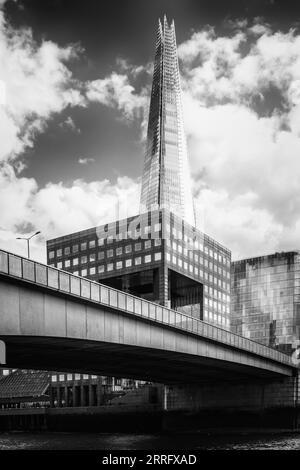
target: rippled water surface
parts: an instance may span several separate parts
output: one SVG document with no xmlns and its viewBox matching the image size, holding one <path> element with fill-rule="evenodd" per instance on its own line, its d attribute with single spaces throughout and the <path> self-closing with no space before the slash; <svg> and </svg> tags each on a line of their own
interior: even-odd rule
<svg viewBox="0 0 300 470">
<path fill-rule="evenodd" d="M 233 435 L 221 436 L 193 434 L 155 434 L 151 435 L 135 434 L 100 434 L 78 433 L 14 433 L 10 434 L 0 434 L 0 449 L 45 450 L 121 450 L 139 449 L 143 450 L 176 449 L 182 450 L 187 449 L 203 450 L 228 449 L 240 450 L 244 449 L 279 450 L 296 450 L 300 449 L 300 434 L 287 434 Z"/>
</svg>

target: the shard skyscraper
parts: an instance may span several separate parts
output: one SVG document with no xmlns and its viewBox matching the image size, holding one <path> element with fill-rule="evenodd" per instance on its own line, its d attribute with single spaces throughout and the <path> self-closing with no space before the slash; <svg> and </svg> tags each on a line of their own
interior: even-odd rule
<svg viewBox="0 0 300 470">
<path fill-rule="evenodd" d="M 168 209 L 195 227 L 195 219 L 185 134 L 183 126 L 183 118 L 180 81 L 174 21 L 169 25 L 165 15 L 163 25 L 159 19 L 150 107 L 145 157 L 141 193 L 141 211 L 163 208 Z"/>
</svg>

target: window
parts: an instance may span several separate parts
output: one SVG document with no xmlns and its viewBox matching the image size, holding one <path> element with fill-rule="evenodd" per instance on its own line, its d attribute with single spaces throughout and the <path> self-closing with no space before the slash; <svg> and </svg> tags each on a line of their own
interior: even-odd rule
<svg viewBox="0 0 300 470">
<path fill-rule="evenodd" d="M 67 380 L 70 381 L 72 380 L 73 376 L 72 374 L 67 374 Z"/>
<path fill-rule="evenodd" d="M 144 230 L 145 235 L 146 234 L 149 234 L 151 230 L 151 226 L 146 226 Z"/>
<path fill-rule="evenodd" d="M 155 252 L 155 261 L 160 261 L 161 259 L 161 252 L 157 252 L 156 254 Z"/>
<path fill-rule="evenodd" d="M 57 376 L 56 375 L 52 375 L 51 380 L 52 382 L 56 382 L 57 380 Z"/>
<path fill-rule="evenodd" d="M 109 235 L 107 238 L 107 242 L 108 244 L 113 242 L 113 235 Z"/>
<path fill-rule="evenodd" d="M 98 254 L 98 260 L 100 260 L 104 259 L 104 252 L 102 251 L 101 250 Z"/>
<path fill-rule="evenodd" d="M 135 260 L 135 265 L 140 265 L 141 263 L 141 257 L 136 257 Z"/>
<path fill-rule="evenodd" d="M 158 223 L 154 225 L 154 228 L 155 232 L 162 230 L 161 229 L 161 223 Z"/>
<path fill-rule="evenodd" d="M 95 240 L 91 240 L 90 242 L 89 240 L 89 248 L 94 248 L 95 246 Z"/>
<path fill-rule="evenodd" d="M 182 261 L 179 257 L 178 259 L 178 266 L 181 267 L 182 267 Z"/>
<path fill-rule="evenodd" d="M 59 377 L 59 381 L 64 381 L 64 376 L 65 378 L 64 374 L 60 374 Z"/>
<path fill-rule="evenodd" d="M 131 267 L 132 265 L 132 260 L 131 259 L 127 259 L 125 262 L 125 266 L 127 267 Z"/>
<path fill-rule="evenodd" d="M 95 262 L 96 260 L 96 254 L 95 253 L 91 253 L 89 256 L 89 261 L 91 262 Z"/>
<path fill-rule="evenodd" d="M 62 262 L 58 262 L 57 264 L 57 268 L 60 269 L 62 269 Z"/>
<path fill-rule="evenodd" d="M 187 263 L 187 262 L 184 262 L 184 269 L 187 270 L 187 266 L 188 268 Z"/>
<path fill-rule="evenodd" d="M 137 251 L 141 250 L 141 243 L 136 243 L 135 246 L 135 251 Z"/>
<path fill-rule="evenodd" d="M 98 268 L 98 273 L 103 273 L 104 271 L 104 265 L 99 265 Z"/>
<path fill-rule="evenodd" d="M 84 242 L 82 243 L 81 244 L 81 251 L 85 251 L 87 248 L 87 244 L 88 243 Z"/>
<path fill-rule="evenodd" d="M 113 263 L 109 263 L 107 266 L 107 271 L 112 271 L 113 269 Z"/>
<path fill-rule="evenodd" d="M 113 257 L 113 251 L 115 250 L 110 249 L 112 250 L 108 250 L 107 253 L 107 257 Z"/>
<path fill-rule="evenodd" d="M 118 261 L 116 264 L 116 269 L 121 269 L 123 266 L 123 262 L 122 261 Z"/>
<path fill-rule="evenodd" d="M 64 253 L 65 255 L 69 255 L 70 253 L 70 247 L 65 247 L 64 249 Z"/>
<path fill-rule="evenodd" d="M 160 246 L 161 244 L 161 240 L 162 239 L 158 238 L 157 239 L 156 238 L 154 242 L 155 246 Z"/>
<path fill-rule="evenodd" d="M 49 254 L 49 259 L 53 259 L 54 257 L 54 251 L 50 251 Z"/>
<path fill-rule="evenodd" d="M 80 374 L 75 374 L 75 380 L 80 380 L 81 376 Z"/>
<path fill-rule="evenodd" d="M 64 265 L 65 263 L 65 268 L 71 267 L 70 266 L 70 260 L 65 260 L 65 261 Z"/>
<path fill-rule="evenodd" d="M 145 249 L 150 249 L 151 247 L 151 240 L 146 240 L 148 241 L 145 241 L 144 245 Z"/>
<path fill-rule="evenodd" d="M 81 272 L 81 276 L 86 276 L 87 274 L 87 269 L 82 269 Z"/>
<path fill-rule="evenodd" d="M 79 248 L 77 244 L 75 245 L 73 245 L 72 250 L 73 253 L 77 253 Z"/>
<path fill-rule="evenodd" d="M 58 256 L 56 257 L 61 257 L 62 255 L 62 249 L 58 249 L 56 255 Z"/>
<path fill-rule="evenodd" d="M 167 252 L 166 257 L 167 261 L 170 261 L 170 254 L 168 253 Z"/>
<path fill-rule="evenodd" d="M 98 238 L 98 246 L 103 246 L 104 244 L 104 238 Z"/>
<path fill-rule="evenodd" d="M 89 375 L 85 374 L 83 374 L 83 379 L 85 380 L 89 379 Z"/>
<path fill-rule="evenodd" d="M 125 248 L 125 253 L 130 253 L 132 250 L 132 246 L 130 245 L 126 245 Z"/>
<path fill-rule="evenodd" d="M 95 267 L 91 267 L 89 271 L 90 273 L 90 275 L 92 275 L 96 274 L 96 268 Z"/>
<path fill-rule="evenodd" d="M 78 258 L 74 258 L 73 261 L 72 265 L 73 263 L 73 267 L 74 266 L 78 265 Z"/>
<path fill-rule="evenodd" d="M 79 275 L 79 271 L 73 271 L 73 274 L 78 276 Z"/>
<path fill-rule="evenodd" d="M 177 257 L 173 255 L 172 258 L 172 262 L 173 264 L 177 264 Z"/>
<path fill-rule="evenodd" d="M 147 263 L 151 262 L 151 255 L 146 255 L 145 258 L 145 263 Z"/>
<path fill-rule="evenodd" d="M 82 256 L 81 259 L 81 264 L 83 264 L 87 263 L 87 256 Z"/>
<path fill-rule="evenodd" d="M 118 247 L 116 250 L 116 254 L 117 256 L 122 255 L 122 251 L 123 251 L 122 247 Z"/>
</svg>

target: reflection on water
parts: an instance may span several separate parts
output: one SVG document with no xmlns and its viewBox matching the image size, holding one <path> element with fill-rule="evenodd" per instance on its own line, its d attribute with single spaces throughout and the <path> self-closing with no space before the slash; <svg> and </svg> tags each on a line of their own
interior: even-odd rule
<svg viewBox="0 0 300 470">
<path fill-rule="evenodd" d="M 43 433 L 39 434 L 24 433 L 0 434 L 0 450 L 10 449 L 31 450 L 72 450 L 76 449 L 83 450 L 144 450 L 175 449 L 182 450 L 186 449 L 203 450 L 229 449 L 238 450 L 250 449 L 269 450 L 295 450 L 300 449 L 300 434 L 290 433 L 292 434 L 236 435 L 218 436 L 214 435 L 186 434 L 157 434 L 153 435 L 113 434 L 64 433 Z"/>
</svg>

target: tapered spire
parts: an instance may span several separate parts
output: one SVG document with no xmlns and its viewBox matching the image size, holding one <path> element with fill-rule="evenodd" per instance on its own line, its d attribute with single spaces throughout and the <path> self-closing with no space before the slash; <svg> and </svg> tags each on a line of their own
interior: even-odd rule
<svg viewBox="0 0 300 470">
<path fill-rule="evenodd" d="M 159 20 L 158 25 L 150 106 L 146 149 L 141 194 L 141 210 L 149 210 L 157 208 L 166 208 L 173 212 L 193 225 L 195 225 L 194 209 L 191 188 L 186 142 L 183 123 L 180 81 L 174 20 L 169 24 L 165 14 L 163 22 Z"/>
</svg>

